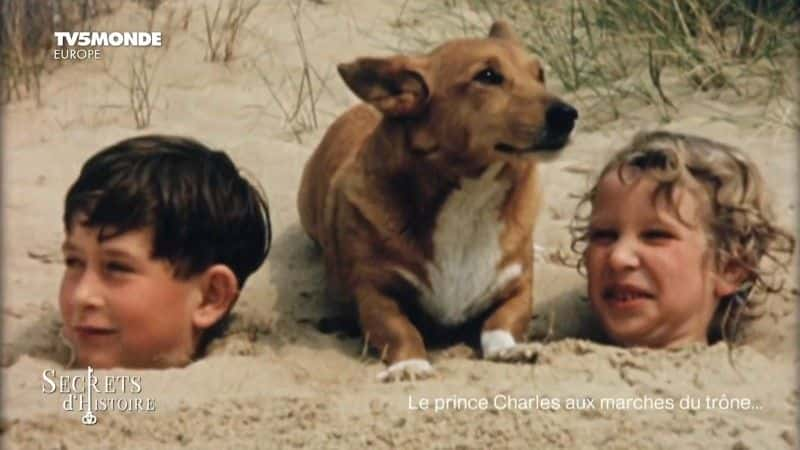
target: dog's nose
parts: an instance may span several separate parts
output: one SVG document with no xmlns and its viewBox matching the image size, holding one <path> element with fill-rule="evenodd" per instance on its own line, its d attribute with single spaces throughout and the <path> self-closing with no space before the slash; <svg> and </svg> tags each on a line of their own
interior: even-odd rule
<svg viewBox="0 0 800 450">
<path fill-rule="evenodd" d="M 561 136 L 569 134 L 573 129 L 575 121 L 578 117 L 578 113 L 575 108 L 563 102 L 557 101 L 550 105 L 546 112 L 546 123 L 548 131 L 555 136 Z"/>
</svg>

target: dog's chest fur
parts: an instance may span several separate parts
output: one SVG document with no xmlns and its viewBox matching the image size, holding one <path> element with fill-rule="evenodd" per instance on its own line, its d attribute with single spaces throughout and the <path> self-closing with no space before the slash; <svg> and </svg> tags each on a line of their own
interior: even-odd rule
<svg viewBox="0 0 800 450">
<path fill-rule="evenodd" d="M 520 264 L 511 264 L 502 268 L 498 267 L 502 258 L 501 237 L 504 227 L 501 215 L 501 210 L 511 185 L 511 180 L 496 178 L 505 163 L 494 163 L 479 178 L 463 178 L 460 187 L 451 192 L 438 213 L 432 238 L 433 244 L 433 258 L 425 264 L 430 285 L 423 283 L 408 272 L 402 271 L 402 275 L 418 288 L 421 307 L 436 320 L 445 325 L 458 325 L 486 310 L 490 305 L 494 295 L 510 281 L 521 274 Z"/>
</svg>

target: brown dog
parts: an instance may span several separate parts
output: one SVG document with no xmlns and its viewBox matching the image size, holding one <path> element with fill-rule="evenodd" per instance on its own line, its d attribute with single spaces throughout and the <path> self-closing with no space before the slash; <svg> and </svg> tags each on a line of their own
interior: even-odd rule
<svg viewBox="0 0 800 450">
<path fill-rule="evenodd" d="M 349 110 L 332 124 L 305 168 L 297 202 L 304 230 L 322 247 L 328 279 L 342 293 L 356 300 L 360 323 L 366 340 L 381 353 L 389 368 L 378 376 L 383 380 L 432 375 L 422 336 L 415 324 L 420 317 L 442 327 L 455 327 L 476 318 L 483 318 L 481 342 L 484 358 L 513 359 L 532 316 L 532 233 L 540 201 L 536 169 L 537 161 L 554 157 L 567 141 L 578 112 L 545 90 L 543 68 L 524 49 L 505 22 L 495 22 L 487 38 L 449 41 L 427 55 L 361 59 L 337 67 L 346 84 L 365 102 Z"/>
</svg>

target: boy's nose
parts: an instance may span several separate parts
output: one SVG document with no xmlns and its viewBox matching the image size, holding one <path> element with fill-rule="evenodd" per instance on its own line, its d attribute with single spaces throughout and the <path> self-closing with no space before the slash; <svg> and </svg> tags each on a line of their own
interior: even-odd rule
<svg viewBox="0 0 800 450">
<path fill-rule="evenodd" d="M 97 307 L 102 305 L 103 301 L 103 296 L 101 290 L 100 280 L 88 270 L 86 270 L 78 282 L 74 294 L 75 304 L 82 307 Z"/>
<path fill-rule="evenodd" d="M 609 256 L 608 262 L 611 268 L 616 271 L 622 271 L 638 267 L 639 263 L 639 259 L 635 243 L 631 242 L 626 239 L 619 239 L 612 247 Z"/>
</svg>

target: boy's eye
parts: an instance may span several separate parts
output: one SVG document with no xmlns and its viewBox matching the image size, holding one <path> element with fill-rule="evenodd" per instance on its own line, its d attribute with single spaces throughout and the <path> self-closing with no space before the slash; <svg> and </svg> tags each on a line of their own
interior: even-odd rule
<svg viewBox="0 0 800 450">
<path fill-rule="evenodd" d="M 133 268 L 126 264 L 118 262 L 110 262 L 105 265 L 106 270 L 110 272 L 121 273 L 128 273 L 133 272 Z"/>
<path fill-rule="evenodd" d="M 83 261 L 79 258 L 72 256 L 67 256 L 64 260 L 65 265 L 69 268 L 79 268 L 83 267 Z"/>
</svg>

